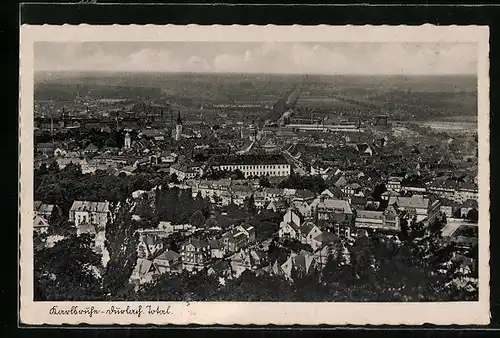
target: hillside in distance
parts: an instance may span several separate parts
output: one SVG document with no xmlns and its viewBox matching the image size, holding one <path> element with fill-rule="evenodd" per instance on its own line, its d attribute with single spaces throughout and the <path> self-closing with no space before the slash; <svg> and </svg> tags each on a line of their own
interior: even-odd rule
<svg viewBox="0 0 500 338">
<path fill-rule="evenodd" d="M 263 109 L 269 109 L 280 97 L 299 87 L 300 92 L 297 107 L 331 114 L 354 115 L 372 115 L 378 113 L 386 113 L 395 117 L 407 118 L 412 117 L 417 119 L 463 117 L 473 118 L 477 116 L 477 77 L 472 75 L 442 76 L 389 76 L 309 75 L 185 73 L 92 73 L 40 72 L 35 74 L 35 101 L 72 101 L 77 96 L 90 96 L 94 98 L 104 98 L 138 100 L 167 101 L 176 107 L 196 110 L 203 106 L 207 109 L 217 109 L 221 107 L 255 106 Z"/>
</svg>

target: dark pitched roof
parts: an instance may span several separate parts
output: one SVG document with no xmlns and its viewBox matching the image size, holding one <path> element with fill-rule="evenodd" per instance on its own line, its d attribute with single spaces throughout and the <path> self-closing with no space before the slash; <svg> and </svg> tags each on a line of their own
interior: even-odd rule
<svg viewBox="0 0 500 338">
<path fill-rule="evenodd" d="M 161 260 L 165 260 L 170 262 L 178 259 L 180 255 L 180 254 L 172 250 L 167 250 L 157 257 L 156 258 L 156 259 Z"/>
<path fill-rule="evenodd" d="M 301 198 L 303 199 L 314 198 L 315 196 L 314 192 L 304 189 L 300 189 L 302 190 L 296 190 L 295 194 L 295 198 Z"/>
<path fill-rule="evenodd" d="M 208 242 L 209 246 L 210 244 L 211 249 L 220 249 L 221 247 L 221 245 L 219 241 L 215 239 L 210 239 Z"/>
<path fill-rule="evenodd" d="M 204 241 L 206 240 L 198 239 L 192 239 L 188 242 L 191 244 L 196 248 L 200 248 L 207 247 L 209 246 L 208 242 Z"/>
<path fill-rule="evenodd" d="M 315 226 L 316 225 L 310 222 L 305 222 L 301 227 L 301 232 L 305 237 Z"/>
<path fill-rule="evenodd" d="M 350 203 L 353 205 L 366 205 L 368 200 L 366 199 L 368 198 L 360 197 L 352 197 Z"/>
<path fill-rule="evenodd" d="M 213 163 L 220 165 L 252 165 L 281 164 L 288 164 L 287 160 L 283 155 L 275 154 L 261 154 L 255 155 L 242 155 L 220 156 L 214 156 Z"/>
<path fill-rule="evenodd" d="M 331 232 L 322 232 L 321 234 L 315 237 L 315 240 L 319 241 L 324 244 L 329 243 L 335 243 L 339 241 L 338 237 L 333 233 Z"/>
<path fill-rule="evenodd" d="M 80 233 L 84 233 L 97 234 L 96 229 L 94 225 L 86 223 L 83 223 L 79 225 L 78 229 Z"/>
<path fill-rule="evenodd" d="M 145 237 L 144 242 L 148 245 L 155 245 L 162 242 L 161 238 L 159 236 L 152 234 L 147 234 Z"/>
</svg>

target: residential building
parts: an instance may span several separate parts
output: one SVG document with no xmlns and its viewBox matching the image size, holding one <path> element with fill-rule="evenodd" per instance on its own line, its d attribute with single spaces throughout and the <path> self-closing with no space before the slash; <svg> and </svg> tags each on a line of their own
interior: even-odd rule
<svg viewBox="0 0 500 338">
<path fill-rule="evenodd" d="M 440 199 L 441 204 L 440 207 L 440 211 L 448 218 L 454 217 L 458 210 L 460 209 L 460 205 L 456 202 L 446 198 L 441 198 L 443 199 Z"/>
<path fill-rule="evenodd" d="M 288 239 L 299 240 L 301 236 L 300 228 L 301 227 L 293 222 L 288 222 L 284 223 L 282 222 L 280 226 L 278 234 L 280 239 Z"/>
<path fill-rule="evenodd" d="M 358 150 L 360 154 L 365 155 L 372 156 L 373 154 L 373 150 L 369 145 L 365 143 L 361 143 L 356 145 Z"/>
<path fill-rule="evenodd" d="M 280 275 L 284 277 L 288 280 L 292 280 L 292 272 L 294 264 L 294 258 L 296 254 L 292 253 L 289 256 L 285 257 L 278 257 L 280 258 L 273 263 L 271 272 L 276 275 Z"/>
<path fill-rule="evenodd" d="M 183 244 L 181 247 L 181 255 L 183 264 L 183 268 L 190 271 L 196 270 L 200 270 L 207 266 L 211 259 L 211 252 L 210 247 L 207 241 L 200 239 L 191 238 L 188 242 Z"/>
<path fill-rule="evenodd" d="M 216 259 L 220 259 L 224 257 L 226 253 L 225 247 L 222 245 L 221 241 L 220 241 L 216 239 L 211 239 L 207 241 L 210 247 L 211 254 L 211 258 Z"/>
<path fill-rule="evenodd" d="M 295 224 L 298 226 L 300 226 L 302 224 L 302 220 L 300 215 L 297 211 L 290 207 L 283 217 L 283 221 L 281 222 L 280 226 L 283 224 L 290 223 L 290 222 Z"/>
<path fill-rule="evenodd" d="M 100 229 L 104 229 L 108 221 L 108 217 L 110 212 L 110 206 L 109 202 L 74 201 L 70 210 L 69 215 L 69 221 L 73 222 L 77 228 L 81 223 L 88 223 L 96 226 Z"/>
<path fill-rule="evenodd" d="M 60 148 L 56 148 L 54 151 L 54 157 L 60 157 L 67 156 L 67 151 L 64 149 Z"/>
<path fill-rule="evenodd" d="M 320 194 L 326 197 L 326 198 L 337 199 L 341 199 L 343 196 L 342 190 L 336 186 L 334 185 L 321 192 L 323 193 Z"/>
<path fill-rule="evenodd" d="M 468 199 L 460 205 L 460 217 L 464 218 L 468 216 L 469 211 L 474 210 L 472 209 L 478 210 L 478 204 L 477 200 L 472 199 Z"/>
<path fill-rule="evenodd" d="M 194 231 L 195 229 L 193 225 L 189 224 L 172 224 L 171 222 L 165 221 L 160 221 L 158 227 L 160 229 L 166 233 L 168 235 L 177 232 L 187 232 Z"/>
<path fill-rule="evenodd" d="M 40 201 L 34 201 L 34 214 L 37 215 L 44 217 L 48 221 L 52 215 L 53 212 L 55 207 L 53 204 L 49 204 L 43 203 Z"/>
<path fill-rule="evenodd" d="M 324 196 L 319 196 L 312 202 L 310 206 L 310 210 L 312 215 L 317 214 L 317 220 L 329 220 L 336 219 L 339 223 L 345 221 L 350 222 L 353 218 L 353 212 L 351 207 L 348 201 L 328 198 L 324 198 Z"/>
<path fill-rule="evenodd" d="M 290 175 L 291 171 L 291 167 L 284 156 L 272 154 L 272 155 L 252 155 L 218 156 L 214 158 L 212 168 L 217 170 L 228 171 L 240 170 L 244 174 L 245 178 L 256 176 L 262 176 L 285 177 Z"/>
<path fill-rule="evenodd" d="M 463 183 L 461 184 L 460 184 L 455 194 L 455 199 L 458 203 L 462 203 L 468 200 L 476 200 L 477 202 L 478 196 L 478 189 L 477 184 L 473 183 Z"/>
<path fill-rule="evenodd" d="M 393 190 L 387 190 L 381 194 L 381 199 L 385 201 L 390 201 L 388 200 L 392 197 L 399 197 L 400 195 L 400 193 Z"/>
<path fill-rule="evenodd" d="M 363 197 L 352 196 L 348 201 L 351 206 L 356 210 L 363 210 L 365 209 L 368 202 L 367 198 Z"/>
<path fill-rule="evenodd" d="M 398 193 L 401 191 L 403 178 L 401 177 L 390 177 L 387 181 L 386 183 L 386 187 L 388 191 L 390 191 Z"/>
<path fill-rule="evenodd" d="M 350 183 L 341 188 L 344 197 L 350 197 L 358 193 L 361 189 L 362 188 L 361 185 L 355 182 L 354 183 Z"/>
<path fill-rule="evenodd" d="M 179 181 L 183 181 L 187 179 L 193 179 L 201 173 L 194 168 L 188 165 L 179 163 L 177 163 L 170 166 L 170 174 L 172 175 L 176 175 Z"/>
<path fill-rule="evenodd" d="M 389 200 L 388 205 L 392 205 L 396 207 L 399 211 L 403 210 L 408 213 L 410 217 L 415 217 L 417 222 L 427 219 L 429 223 L 433 221 L 439 214 L 440 210 L 440 204 L 439 200 L 431 198 L 426 198 L 421 195 L 414 195 L 410 197 L 391 197 Z"/>
<path fill-rule="evenodd" d="M 355 228 L 368 229 L 382 230 L 395 231 L 401 231 L 399 217 L 397 212 L 393 206 L 389 206 L 385 211 L 379 211 L 361 210 L 357 212 L 355 223 Z"/>
<path fill-rule="evenodd" d="M 320 251 L 317 255 L 318 261 L 321 262 L 325 259 L 324 263 L 326 263 L 326 260 L 329 257 L 336 251 L 338 246 L 340 242 L 338 236 L 331 232 L 323 231 L 315 237 L 313 237 L 310 244 L 312 248 L 314 253 Z M 320 252 L 323 247 L 328 247 L 329 250 L 327 250 L 328 254 L 325 254 L 325 251 Z"/>
<path fill-rule="evenodd" d="M 80 223 L 76 228 L 77 232 L 77 236 L 79 236 L 83 234 L 88 234 L 94 236 L 98 233 L 97 232 L 96 228 L 93 224 L 87 223 Z"/>
<path fill-rule="evenodd" d="M 91 154 L 96 153 L 100 150 L 99 149 L 95 144 L 91 143 L 83 150 L 84 155 L 85 154 Z"/>
<path fill-rule="evenodd" d="M 283 200 L 278 200 L 269 202 L 266 208 L 267 210 L 271 210 L 275 212 L 284 212 L 286 211 L 288 207 L 286 202 Z"/>
<path fill-rule="evenodd" d="M 161 254 L 154 259 L 153 262 L 157 269 L 159 273 L 167 273 L 171 272 L 178 271 L 181 266 L 181 258 L 180 254 L 172 250 L 167 250 Z"/>
<path fill-rule="evenodd" d="M 33 228 L 34 232 L 36 232 L 40 234 L 47 233 L 50 227 L 50 225 L 48 221 L 41 215 L 35 215 L 33 221 Z"/>
<path fill-rule="evenodd" d="M 432 193 L 441 198 L 447 198 L 453 200 L 455 200 L 455 193 L 458 187 L 458 184 L 454 181 L 450 180 L 446 180 L 444 181 L 435 181 L 428 184 L 427 188 L 428 192 Z"/>
<path fill-rule="evenodd" d="M 310 174 L 313 176 L 320 176 L 324 179 L 326 180 L 327 179 L 334 174 L 334 169 L 330 166 L 324 166 L 312 165 L 310 170 Z"/>
<path fill-rule="evenodd" d="M 144 233 L 140 235 L 138 246 L 138 253 L 139 257 L 144 258 L 148 258 L 163 250 L 164 246 L 163 239 L 159 236 L 155 234 L 148 233 Z"/>
<path fill-rule="evenodd" d="M 145 283 L 151 282 L 153 279 L 159 272 L 152 260 L 142 258 L 138 258 L 136 264 L 130 277 L 130 282 L 138 286 Z"/>
<path fill-rule="evenodd" d="M 247 224 L 243 224 L 236 227 L 227 232 L 222 236 L 221 241 L 223 245 L 226 252 L 235 252 L 255 242 L 255 228 Z"/>
<path fill-rule="evenodd" d="M 274 188 L 264 188 L 262 191 L 263 194 L 266 201 L 277 201 L 281 200 L 284 194 L 284 189 Z"/>
<path fill-rule="evenodd" d="M 318 226 L 311 222 L 305 222 L 300 228 L 300 232 L 301 236 L 300 240 L 302 244 L 307 244 L 311 245 L 316 237 L 320 235 L 322 232 L 319 228 Z"/>
<path fill-rule="evenodd" d="M 463 183 L 459 183 L 455 181 L 451 180 L 445 180 L 443 181 L 435 181 L 428 184 L 427 190 L 432 193 L 441 198 L 447 198 L 454 201 L 458 203 L 462 203 L 469 199 L 478 200 L 478 189 L 477 184 L 467 182 Z"/>
<path fill-rule="evenodd" d="M 231 256 L 230 261 L 231 268 L 232 274 L 237 279 L 244 271 L 248 270 L 255 271 L 260 268 L 267 264 L 267 256 L 265 252 L 260 250 L 252 249 L 243 249 Z"/>
<path fill-rule="evenodd" d="M 300 190 L 296 190 L 294 195 L 293 198 L 293 202 L 302 202 L 309 203 L 313 201 L 316 196 L 313 191 L 302 189 Z"/>
</svg>

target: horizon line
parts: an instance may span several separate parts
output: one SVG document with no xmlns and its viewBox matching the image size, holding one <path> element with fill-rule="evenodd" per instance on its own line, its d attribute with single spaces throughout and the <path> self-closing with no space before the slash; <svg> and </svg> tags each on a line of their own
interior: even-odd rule
<svg viewBox="0 0 500 338">
<path fill-rule="evenodd" d="M 322 73 L 296 73 L 292 72 L 288 73 L 278 72 L 229 72 L 207 71 L 181 71 L 159 70 L 34 70 L 34 73 L 142 73 L 148 74 L 152 73 L 165 74 L 190 74 L 213 75 L 219 74 L 226 75 L 284 75 L 307 76 L 417 76 L 428 76 L 432 77 L 443 76 L 472 76 L 477 77 L 478 73 L 456 73 L 452 74 L 448 73 L 435 73 L 431 74 L 425 73 L 416 74 L 410 73 L 380 73 L 376 74 L 368 73 L 330 73 L 326 74 Z"/>
</svg>

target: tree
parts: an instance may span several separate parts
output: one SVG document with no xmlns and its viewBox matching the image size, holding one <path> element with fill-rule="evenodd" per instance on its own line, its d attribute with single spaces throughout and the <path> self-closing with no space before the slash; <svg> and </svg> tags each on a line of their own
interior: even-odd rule
<svg viewBox="0 0 500 338">
<path fill-rule="evenodd" d="M 246 178 L 245 177 L 244 173 L 241 170 L 237 169 L 232 172 L 230 177 L 233 179 L 237 180 L 242 179 Z"/>
<path fill-rule="evenodd" d="M 136 264 L 137 260 L 137 252 L 138 236 L 136 232 L 137 228 L 137 224 L 132 220 L 131 209 L 131 205 L 127 203 L 123 203 L 119 208 L 116 215 L 110 215 L 108 219 L 108 223 L 106 227 L 106 233 L 105 246 L 110 256 L 103 279 L 103 287 L 105 294 L 112 299 L 123 299 L 122 294 L 130 292 L 129 287 L 129 279 Z"/>
<path fill-rule="evenodd" d="M 139 200 L 135 208 L 135 214 L 136 214 L 143 219 L 150 220 L 152 220 L 154 216 L 154 210 L 147 194 L 144 194 Z"/>
<path fill-rule="evenodd" d="M 246 198 L 245 197 L 244 204 L 245 211 L 246 211 L 253 214 L 254 212 L 255 214 L 256 210 L 255 202 L 253 194 Z"/>
<path fill-rule="evenodd" d="M 189 219 L 189 223 L 195 227 L 198 228 L 204 227 L 203 226 L 206 220 L 201 210 L 196 210 L 191 216 Z"/>
<path fill-rule="evenodd" d="M 376 185 L 372 194 L 372 196 L 375 201 L 380 201 L 382 200 L 381 195 L 388 190 L 387 189 L 385 185 L 386 184 L 379 184 L 377 185 Z"/>
<path fill-rule="evenodd" d="M 270 187 L 271 185 L 269 179 L 266 177 L 262 177 L 259 179 L 259 183 L 260 187 Z"/>
<path fill-rule="evenodd" d="M 472 208 L 467 214 L 466 218 L 472 222 L 478 223 L 478 210 L 476 208 Z"/>
<path fill-rule="evenodd" d="M 53 247 L 40 250 L 35 252 L 34 257 L 34 296 L 36 301 L 90 301 L 101 300 L 103 296 L 101 285 L 101 278 L 100 274 L 101 258 L 93 249 L 94 242 L 92 236 L 85 234 L 80 236 L 73 235 L 56 243 Z"/>
</svg>

